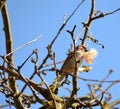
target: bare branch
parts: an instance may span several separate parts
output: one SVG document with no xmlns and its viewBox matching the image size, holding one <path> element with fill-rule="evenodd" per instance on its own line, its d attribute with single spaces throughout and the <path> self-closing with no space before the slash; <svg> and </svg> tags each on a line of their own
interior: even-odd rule
<svg viewBox="0 0 120 109">
<path fill-rule="evenodd" d="M 42 67 L 46 67 L 54 65 L 54 63 L 49 63 L 47 64 L 46 64 Z M 64 60 L 56 62 L 56 64 L 60 64 L 64 62 Z"/>
<path fill-rule="evenodd" d="M 10 55 L 19 50 L 30 44 L 35 42 L 41 38 L 41 35 L 36 38 L 28 42 L 17 48 L 11 52 L 5 55 L 4 58 L 5 58 Z"/>
<path fill-rule="evenodd" d="M 79 77 L 78 78 L 84 81 L 87 81 L 98 82 L 110 83 L 114 82 L 118 83 L 116 82 L 120 82 L 120 79 L 116 80 L 101 80 L 95 79 L 97 80 L 93 79 L 90 79 Z"/>
<path fill-rule="evenodd" d="M 94 16 L 91 20 L 95 20 L 109 15 L 116 13 L 118 11 L 120 11 L 120 8 L 117 9 L 111 12 L 105 13 L 105 15 L 102 11 L 98 16 Z"/>
<path fill-rule="evenodd" d="M 120 8 L 117 9 L 111 12 L 109 12 L 103 15 L 105 15 L 105 16 L 113 14 L 117 12 L 118 11 L 120 11 Z"/>
<path fill-rule="evenodd" d="M 95 98 L 96 99 L 94 99 L 90 101 L 90 105 L 91 104 L 95 101 L 97 101 L 95 100 L 99 98 L 100 96 L 101 98 L 101 94 L 102 95 L 108 91 L 112 86 L 116 84 L 116 82 L 112 82 L 105 90 L 96 97 Z"/>
<path fill-rule="evenodd" d="M 6 54 L 7 54 L 13 51 L 12 42 L 12 35 L 11 30 L 9 17 L 7 8 L 6 3 L 5 3 L 1 10 L 3 19 L 4 27 L 5 34 L 6 46 Z M 17 83 L 16 85 L 15 77 L 11 74 L 9 74 L 9 85 L 10 87 L 16 95 L 18 94 Z M 16 108 L 19 108 L 24 109 L 24 107 L 21 102 L 21 98 L 18 98 L 14 97 L 14 103 Z M 14 67 L 14 62 L 13 55 L 9 55 L 9 57 L 7 57 L 7 59 L 9 63 L 8 62 L 8 67 L 12 72 L 13 68 L 9 65 L 13 65 Z"/>
<path fill-rule="evenodd" d="M 87 38 L 89 29 L 92 22 L 92 20 L 91 20 L 94 15 L 95 2 L 95 0 L 92 0 L 91 10 L 90 13 L 88 21 L 85 25 L 85 31 L 84 36 L 82 42 L 83 45 L 85 45 Z"/>
</svg>

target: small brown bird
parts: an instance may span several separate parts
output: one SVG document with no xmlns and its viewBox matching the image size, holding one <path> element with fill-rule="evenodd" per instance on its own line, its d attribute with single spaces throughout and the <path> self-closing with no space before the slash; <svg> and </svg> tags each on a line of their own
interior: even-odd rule
<svg viewBox="0 0 120 109">
<path fill-rule="evenodd" d="M 74 74 L 75 73 L 75 69 L 76 71 L 80 66 L 84 57 L 85 53 L 88 51 L 86 47 L 82 45 L 80 45 L 76 47 L 75 50 L 74 50 L 68 54 L 68 55 L 61 68 L 61 70 L 60 77 L 59 77 L 57 82 L 58 82 L 59 85 L 60 83 L 64 77 L 68 74 Z"/>
<path fill-rule="evenodd" d="M 89 71 L 93 68 L 89 66 L 87 67 L 83 67 L 81 68 L 80 66 L 82 62 L 82 61 L 84 58 L 87 64 L 91 64 L 95 61 L 94 60 L 98 53 L 96 49 L 92 48 L 92 49 L 88 51 L 86 47 L 84 45 L 80 45 L 74 48 L 76 49 L 74 50 L 68 54 L 68 55 L 62 66 L 60 72 L 59 70 L 59 74 L 58 76 L 50 87 L 52 91 L 52 92 L 57 93 L 58 89 L 60 86 L 64 77 L 67 75 L 72 74 L 73 76 L 76 71 L 78 72 L 78 71 L 80 72 Z"/>
</svg>

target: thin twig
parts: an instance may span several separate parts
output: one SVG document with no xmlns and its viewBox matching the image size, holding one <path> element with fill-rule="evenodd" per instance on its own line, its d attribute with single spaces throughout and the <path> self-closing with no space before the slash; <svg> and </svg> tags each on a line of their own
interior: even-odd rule
<svg viewBox="0 0 120 109">
<path fill-rule="evenodd" d="M 101 90 L 103 83 L 106 83 L 103 81 L 106 81 L 113 71 L 113 69 L 110 69 L 108 73 L 103 79 L 103 80 L 100 81 L 102 82 L 98 82 L 100 83 L 93 87 L 95 87 L 97 88 L 95 88 L 91 91 L 95 94 L 97 91 Z M 96 86 L 97 86 L 98 87 L 96 87 Z M 91 94 L 91 93 L 90 92 L 90 94 Z"/>
<path fill-rule="evenodd" d="M 90 105 L 91 104 L 95 101 L 97 101 L 95 100 L 97 99 L 102 95 L 108 91 L 112 86 L 116 84 L 116 82 L 112 82 L 109 86 L 96 97 L 95 98 L 95 99 L 94 99 L 90 101 Z"/>
<path fill-rule="evenodd" d="M 105 15 L 105 16 L 113 14 L 118 11 L 120 11 L 120 8 L 117 9 L 111 12 L 109 12 L 103 15 Z"/>
<path fill-rule="evenodd" d="M 104 82 L 105 81 L 106 81 L 113 71 L 113 69 L 110 69 L 108 73 L 103 79 L 99 85 L 99 87 L 102 87 L 102 85 Z"/>
<path fill-rule="evenodd" d="M 82 0 L 74 10 L 71 14 L 66 21 L 66 24 L 68 22 L 78 9 L 83 3 L 85 0 Z"/>
<path fill-rule="evenodd" d="M 117 9 L 111 12 L 105 13 L 105 15 L 102 11 L 98 16 L 94 16 L 91 20 L 95 20 L 109 15 L 116 13 L 118 11 L 120 11 L 120 8 Z"/>
<path fill-rule="evenodd" d="M 34 53 L 35 52 L 32 52 L 23 63 L 19 66 L 18 65 L 18 70 L 20 70 L 30 58 Z"/>
<path fill-rule="evenodd" d="M 93 99 L 94 97 L 94 93 L 92 89 L 90 84 L 88 84 L 88 87 L 90 91 L 90 95 L 91 95 L 90 99 Z"/>
<path fill-rule="evenodd" d="M 5 55 L 4 58 L 5 58 L 10 55 L 19 50 L 30 44 L 35 42 L 41 38 L 41 35 L 38 36 L 38 37 L 28 42 L 17 48 L 11 52 Z"/>
<path fill-rule="evenodd" d="M 46 67 L 54 65 L 54 63 L 49 63 L 47 64 L 46 64 L 42 67 Z M 57 62 L 56 63 L 56 64 L 60 64 L 64 62 L 64 60 Z"/>
<path fill-rule="evenodd" d="M 116 82 L 120 82 L 120 79 L 116 80 L 101 80 L 95 79 L 97 80 L 93 79 L 90 79 L 79 77 L 78 78 L 84 81 L 87 81 L 98 82 L 110 83 L 114 82 L 118 83 Z"/>
<path fill-rule="evenodd" d="M 96 0 L 92 0 L 91 10 L 90 13 L 88 21 L 85 26 L 85 31 L 84 36 L 82 41 L 82 45 L 85 45 L 87 39 L 89 28 L 90 30 L 90 26 L 92 22 L 92 20 L 91 20 L 94 15 L 95 1 Z"/>
</svg>

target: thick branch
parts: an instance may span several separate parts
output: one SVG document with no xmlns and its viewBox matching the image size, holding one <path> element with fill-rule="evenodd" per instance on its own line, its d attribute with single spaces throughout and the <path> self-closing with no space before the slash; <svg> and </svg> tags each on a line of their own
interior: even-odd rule
<svg viewBox="0 0 120 109">
<path fill-rule="evenodd" d="M 12 42 L 12 36 L 11 31 L 9 18 L 6 4 L 5 3 L 1 10 L 3 19 L 4 27 L 5 34 L 6 46 L 6 54 L 7 54 L 13 51 Z M 12 74 L 9 74 L 9 84 L 11 89 L 13 90 L 14 94 L 16 94 L 17 96 L 18 92 L 17 86 L 15 80 L 15 76 L 14 78 Z M 15 106 L 17 109 L 22 108 L 20 109 L 24 109 L 24 107 L 21 102 L 20 98 L 16 98 L 15 96 L 14 100 Z M 13 65 L 14 67 L 14 61 L 12 53 L 11 56 L 10 54 L 7 58 L 8 63 L 9 62 L 8 64 L 8 68 L 12 70 L 14 69 L 9 65 Z"/>
</svg>

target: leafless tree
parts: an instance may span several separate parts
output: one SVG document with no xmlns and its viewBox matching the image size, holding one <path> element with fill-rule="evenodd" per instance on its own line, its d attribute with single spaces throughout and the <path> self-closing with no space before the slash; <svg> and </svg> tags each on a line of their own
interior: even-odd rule
<svg viewBox="0 0 120 109">
<path fill-rule="evenodd" d="M 6 53 L 4 56 L 0 55 L 0 57 L 3 61 L 0 65 L 0 93 L 5 95 L 6 99 L 6 105 L 1 104 L 1 108 L 8 106 L 11 108 L 11 106 L 13 106 L 17 109 L 25 109 L 30 108 L 32 104 L 38 103 L 42 106 L 37 108 L 42 109 L 66 109 L 70 108 L 75 109 L 82 109 L 86 108 L 93 109 L 93 108 L 98 106 L 102 109 L 109 109 L 113 108 L 118 104 L 120 103 L 120 98 L 112 102 L 113 103 L 108 102 L 112 99 L 112 95 L 113 94 L 109 93 L 109 89 L 116 84 L 120 82 L 120 80 L 116 80 L 110 81 L 107 80 L 113 71 L 113 69 L 110 69 L 109 73 L 101 80 L 89 79 L 79 77 L 78 74 L 77 63 L 76 58 L 74 58 L 76 64 L 74 68 L 74 74 L 70 74 L 67 72 L 63 72 L 66 73 L 64 76 L 65 79 L 60 81 L 62 83 L 58 84 L 58 81 L 63 71 L 61 69 L 57 68 L 57 64 L 62 63 L 64 67 L 63 63 L 64 61 L 56 62 L 56 56 L 52 49 L 54 43 L 60 34 L 63 29 L 77 10 L 84 2 L 84 0 L 82 0 L 67 19 L 65 18 L 63 23 L 59 29 L 53 40 L 49 43 L 47 47 L 47 51 L 48 51 L 43 60 L 41 63 L 38 63 L 38 59 L 39 57 L 38 53 L 38 49 L 34 49 L 31 54 L 27 57 L 23 63 L 16 68 L 14 64 L 14 58 L 13 53 L 16 52 L 31 43 L 36 41 L 42 37 L 40 36 L 39 36 L 35 39 L 26 43 L 22 46 L 14 50 L 13 49 L 12 38 L 11 29 L 10 25 L 8 12 L 6 4 L 6 0 L 0 0 L 0 9 L 2 16 L 4 27 L 5 38 L 6 48 Z M 92 23 L 93 22 L 98 19 L 103 18 L 112 14 L 120 10 L 120 8 L 116 9 L 111 12 L 106 13 L 99 11 L 95 11 L 95 0 L 91 0 L 91 7 L 89 15 L 87 21 L 83 22 L 82 23 L 83 27 L 81 28 L 84 29 L 83 34 L 84 34 L 82 39 L 81 37 L 81 45 L 85 47 L 86 45 L 86 40 L 90 40 L 94 43 L 98 44 L 99 45 L 104 49 L 104 45 L 100 44 L 99 41 L 89 34 L 90 27 Z M 78 84 L 79 79 L 80 79 L 84 81 L 93 81 L 95 85 L 91 84 L 85 84 L 87 85 L 89 89 L 89 93 L 85 96 L 79 97 L 77 95 L 79 89 Z M 29 59 L 33 56 L 34 54 L 36 58 L 32 58 L 31 62 L 33 63 L 34 67 L 34 71 L 31 75 L 30 78 L 24 76 L 21 70 Z M 59 89 L 65 84 L 70 84 L 69 78 L 68 77 L 69 75 L 73 77 L 72 82 L 73 88 L 72 90 L 68 89 L 65 89 L 70 92 L 70 96 L 64 97 L 58 96 Z M 77 28 L 75 24 L 72 30 L 67 30 L 67 33 L 70 34 L 70 38 L 71 38 L 73 42 L 71 47 L 70 54 L 72 51 L 75 56 L 76 41 L 77 41 L 79 36 L 77 37 L 74 36 L 75 30 Z M 53 84 L 49 85 L 48 84 L 43 76 L 43 75 L 47 76 L 47 72 L 49 72 L 50 71 L 56 73 L 56 76 L 54 80 L 53 79 Z M 91 70 L 91 66 L 80 66 L 80 68 L 79 72 L 88 72 Z M 20 85 L 15 81 L 20 81 L 26 84 L 23 86 L 22 90 L 18 90 L 18 86 Z M 33 81 L 33 79 L 36 75 L 40 79 L 41 83 L 39 84 Z M 104 90 L 102 90 L 102 85 L 107 82 L 111 84 Z M 28 95 L 24 93 L 25 90 L 29 90 L 33 93 L 30 95 Z M 52 64 L 47 64 L 48 59 L 52 59 Z M 97 81 L 100 84 L 96 84 Z M 49 66 L 49 69 L 46 67 Z M 40 97 L 42 96 L 43 98 Z"/>
</svg>

